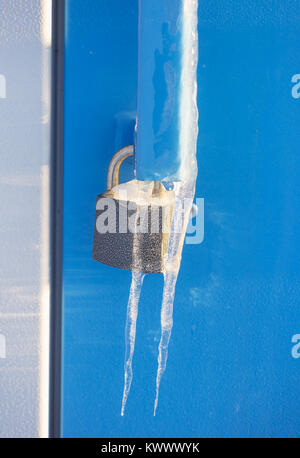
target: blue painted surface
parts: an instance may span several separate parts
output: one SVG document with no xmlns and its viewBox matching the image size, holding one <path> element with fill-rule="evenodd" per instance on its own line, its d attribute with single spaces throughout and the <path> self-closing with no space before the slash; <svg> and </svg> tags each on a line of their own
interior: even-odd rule
<svg viewBox="0 0 300 458">
<path fill-rule="evenodd" d="M 67 0 L 65 122 L 64 221 L 63 390 L 62 433 L 64 437 L 258 437 L 299 436 L 300 360 L 292 357 L 292 336 L 300 333 L 299 305 L 300 297 L 299 267 L 300 159 L 300 100 L 292 97 L 292 75 L 300 73 L 299 63 L 300 1 L 201 1 L 199 12 L 199 133 L 197 197 L 205 197 L 205 239 L 202 244 L 185 246 L 174 306 L 174 328 L 170 345 L 168 366 L 162 382 L 157 418 L 152 417 L 156 375 L 162 281 L 161 275 L 148 276 L 144 284 L 138 321 L 133 383 L 125 417 L 119 417 L 123 384 L 124 329 L 130 274 L 99 264 L 91 259 L 96 195 L 104 190 L 107 165 L 118 143 L 132 141 L 129 119 L 136 107 L 137 67 L 137 2 L 133 0 Z M 123 172 L 123 179 L 129 178 L 133 164 L 128 161 Z"/>
<path fill-rule="evenodd" d="M 175 181 L 179 179 L 180 158 L 179 153 L 180 99 L 180 86 L 182 70 L 182 49 L 184 16 L 183 11 L 184 0 L 139 0 L 139 35 L 138 46 L 139 50 L 138 65 L 138 87 L 136 169 L 137 178 L 143 180 Z"/>
</svg>

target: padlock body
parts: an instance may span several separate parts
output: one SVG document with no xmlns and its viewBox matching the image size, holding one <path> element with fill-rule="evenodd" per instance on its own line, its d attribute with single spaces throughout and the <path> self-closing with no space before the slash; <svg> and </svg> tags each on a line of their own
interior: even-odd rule
<svg viewBox="0 0 300 458">
<path fill-rule="evenodd" d="M 93 259 L 97 261 L 110 266 L 128 270 L 133 270 L 146 273 L 159 273 L 163 271 L 164 263 L 164 259 L 168 245 L 170 224 L 172 216 L 172 206 L 169 207 L 144 203 L 122 200 L 115 198 L 112 190 L 98 196 L 97 200 L 93 252 Z"/>
</svg>

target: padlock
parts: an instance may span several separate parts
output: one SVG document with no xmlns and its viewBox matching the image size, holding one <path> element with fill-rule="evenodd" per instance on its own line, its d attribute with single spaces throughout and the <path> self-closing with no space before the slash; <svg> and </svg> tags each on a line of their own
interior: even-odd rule
<svg viewBox="0 0 300 458">
<path fill-rule="evenodd" d="M 164 260 L 167 252 L 170 234 L 174 204 L 174 191 L 166 189 L 162 182 L 133 180 L 123 184 L 119 184 L 119 172 L 122 162 L 128 157 L 132 156 L 134 151 L 133 145 L 121 149 L 115 154 L 110 163 L 107 176 L 107 191 L 97 197 L 96 216 L 94 234 L 93 259 L 109 266 L 146 273 L 161 273 L 164 269 Z"/>
</svg>

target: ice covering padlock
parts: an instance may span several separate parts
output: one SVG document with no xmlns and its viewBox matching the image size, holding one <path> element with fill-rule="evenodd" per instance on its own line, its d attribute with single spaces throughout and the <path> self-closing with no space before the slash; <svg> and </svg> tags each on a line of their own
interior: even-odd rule
<svg viewBox="0 0 300 458">
<path fill-rule="evenodd" d="M 93 259 L 104 264 L 114 267 L 148 273 L 161 273 L 164 268 L 164 259 L 167 252 L 173 211 L 174 197 L 174 191 L 167 191 L 161 182 L 133 180 L 119 185 L 119 172 L 122 162 L 128 157 L 132 156 L 134 152 L 133 146 L 128 146 L 118 151 L 111 160 L 108 170 L 107 179 L 107 191 L 97 197 L 96 216 L 94 234 Z"/>
</svg>

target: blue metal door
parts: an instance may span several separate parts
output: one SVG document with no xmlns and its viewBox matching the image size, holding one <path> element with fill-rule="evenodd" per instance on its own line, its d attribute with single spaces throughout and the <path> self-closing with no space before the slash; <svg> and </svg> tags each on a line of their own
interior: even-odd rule
<svg viewBox="0 0 300 458">
<path fill-rule="evenodd" d="M 225 0 L 199 2 L 199 51 L 198 84 L 199 126 L 197 197 L 205 198 L 205 239 L 200 245 L 185 245 L 174 305 L 174 324 L 167 369 L 162 382 L 157 417 L 153 417 L 160 320 L 162 277 L 156 274 L 147 276 L 143 288 L 138 321 L 133 383 L 125 417 L 120 416 L 123 382 L 124 328 L 131 273 L 99 264 L 92 260 L 92 250 L 96 196 L 105 190 L 107 165 L 117 148 L 133 143 L 137 87 L 137 0 L 66 0 L 64 203 L 63 230 L 63 325 L 62 436 L 70 437 L 299 437 L 300 360 L 299 273 L 300 156 L 300 94 L 297 84 L 300 80 L 300 1 L 270 0 Z M 133 163 L 128 160 L 122 173 L 122 180 L 132 177 Z"/>
</svg>

